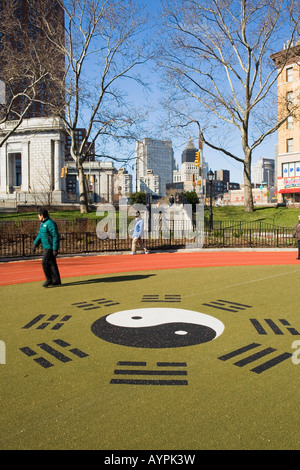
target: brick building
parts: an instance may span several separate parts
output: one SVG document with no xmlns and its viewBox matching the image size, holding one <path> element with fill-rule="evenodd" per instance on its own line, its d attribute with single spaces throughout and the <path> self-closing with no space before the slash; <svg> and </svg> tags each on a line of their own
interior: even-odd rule
<svg viewBox="0 0 300 470">
<path fill-rule="evenodd" d="M 299 107 L 300 93 L 300 43 L 299 40 L 296 44 L 289 48 L 285 46 L 282 51 L 272 55 L 271 57 L 278 68 L 282 68 L 278 81 L 278 114 L 279 120 L 287 110 L 293 110 L 287 120 L 278 130 L 278 152 L 276 156 L 277 183 L 278 199 L 279 203 L 285 200 L 292 203 L 300 203 L 300 111 Z"/>
</svg>

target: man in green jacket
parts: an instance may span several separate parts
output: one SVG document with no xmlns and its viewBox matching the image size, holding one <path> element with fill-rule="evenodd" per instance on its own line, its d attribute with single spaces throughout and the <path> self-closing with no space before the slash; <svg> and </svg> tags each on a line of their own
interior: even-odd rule
<svg viewBox="0 0 300 470">
<path fill-rule="evenodd" d="M 61 285 L 61 279 L 56 260 L 59 248 L 59 243 L 60 239 L 57 225 L 49 216 L 48 209 L 41 208 L 38 215 L 41 222 L 40 229 L 36 238 L 34 241 L 32 251 L 35 252 L 37 246 L 41 244 L 44 250 L 44 253 L 42 261 L 42 266 L 45 274 L 46 280 L 43 285 L 43 287 L 56 286 Z"/>
</svg>

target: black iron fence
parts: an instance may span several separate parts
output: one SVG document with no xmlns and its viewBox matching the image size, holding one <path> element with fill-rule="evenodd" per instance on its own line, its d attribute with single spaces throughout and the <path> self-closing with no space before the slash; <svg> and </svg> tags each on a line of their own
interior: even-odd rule
<svg viewBox="0 0 300 470">
<path fill-rule="evenodd" d="M 251 248 L 295 248 L 296 244 L 295 238 L 293 236 L 294 228 L 269 228 L 261 226 L 257 226 L 256 228 L 251 228 L 235 226 L 216 230 L 205 232 L 204 241 L 204 247 L 240 248 L 238 247 Z"/>
<path fill-rule="evenodd" d="M 241 225 L 234 225 L 236 226 L 215 229 L 210 232 L 206 227 L 202 231 L 194 229 L 188 233 L 183 230 L 174 230 L 174 226 L 171 230 L 157 232 L 153 234 L 149 233 L 145 241 L 147 248 L 151 250 L 163 251 L 165 249 L 196 248 L 296 248 L 296 242 L 293 236 L 293 228 L 258 226 L 248 228 Z M 131 250 L 131 238 L 123 238 L 117 234 L 113 238 L 100 239 L 97 235 L 96 231 L 77 232 L 67 232 L 61 233 L 60 254 L 76 254 L 127 251 Z M 2 233 L 0 235 L 0 258 L 30 257 L 32 253 L 32 247 L 36 234 L 26 233 Z M 40 247 L 36 254 L 43 252 Z"/>
</svg>

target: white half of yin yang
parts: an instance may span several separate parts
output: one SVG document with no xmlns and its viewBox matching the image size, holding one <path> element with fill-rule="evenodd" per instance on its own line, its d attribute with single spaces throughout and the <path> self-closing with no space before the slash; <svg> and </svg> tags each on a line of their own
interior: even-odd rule
<svg viewBox="0 0 300 470">
<path fill-rule="evenodd" d="M 209 315 L 198 312 L 183 309 L 167 308 L 142 308 L 122 311 L 111 314 L 106 317 L 106 321 L 114 326 L 132 328 L 140 328 L 157 326 L 162 324 L 177 323 L 200 325 L 211 328 L 217 333 L 214 339 L 222 334 L 225 328 L 224 324 L 219 320 Z M 183 335 L 187 333 L 184 329 L 174 332 L 179 335 Z"/>
</svg>

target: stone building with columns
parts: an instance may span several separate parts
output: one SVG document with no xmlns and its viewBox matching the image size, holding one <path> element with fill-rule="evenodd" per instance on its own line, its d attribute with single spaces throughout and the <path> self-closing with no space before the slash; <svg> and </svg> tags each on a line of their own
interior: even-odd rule
<svg viewBox="0 0 300 470">
<path fill-rule="evenodd" d="M 67 135 L 62 122 L 57 118 L 46 118 L 39 117 L 24 120 L 18 129 L 14 132 L 0 149 L 0 206 L 37 205 L 46 205 L 75 204 L 79 202 L 79 189 L 77 172 L 74 161 L 69 159 L 67 153 Z M 87 161 L 83 164 L 86 181 L 91 203 L 113 202 L 115 189 L 114 180 L 116 170 L 112 162 L 93 161 Z M 1 133 L 6 133 L 8 127 L 13 125 L 13 120 L 0 125 L 0 140 Z M 67 172 L 62 172 L 63 167 Z"/>
<path fill-rule="evenodd" d="M 44 117 L 24 119 L 20 126 L 9 138 L 0 149 L 0 202 L 14 201 L 18 204 L 52 204 L 65 202 L 65 181 L 61 176 L 61 168 L 65 165 L 64 161 L 66 136 L 62 122 L 58 118 Z M 0 135 L 6 131 L 8 127 L 14 125 L 14 121 L 8 121 L 0 126 Z"/>
</svg>

